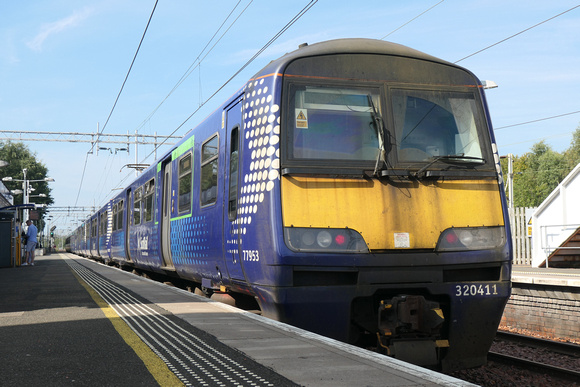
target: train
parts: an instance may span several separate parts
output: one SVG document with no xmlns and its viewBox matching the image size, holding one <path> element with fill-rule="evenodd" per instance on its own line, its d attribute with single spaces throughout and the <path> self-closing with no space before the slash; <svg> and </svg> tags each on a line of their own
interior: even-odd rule
<svg viewBox="0 0 580 387">
<path fill-rule="evenodd" d="M 412 363 L 449 372 L 484 364 L 511 291 L 512 242 L 500 160 L 482 82 L 469 70 L 405 46 L 378 40 L 353 38 L 306 44 L 269 63 L 212 113 L 74 231 L 67 243 L 69 251 L 111 264 L 166 275 L 189 281 L 205 294 L 244 295 L 257 301 L 263 316 L 348 343 L 374 345 L 385 354 Z"/>
</svg>

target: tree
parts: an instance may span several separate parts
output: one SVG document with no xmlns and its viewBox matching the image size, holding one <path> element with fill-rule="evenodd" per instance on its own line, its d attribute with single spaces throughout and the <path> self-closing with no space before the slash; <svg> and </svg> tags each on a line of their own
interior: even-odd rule
<svg viewBox="0 0 580 387">
<path fill-rule="evenodd" d="M 567 163 L 570 169 L 571 170 L 580 163 L 580 124 L 573 134 L 572 142 L 569 148 L 565 151 L 564 155 Z"/>
<path fill-rule="evenodd" d="M 27 169 L 27 180 L 41 180 L 47 177 L 48 170 L 46 166 L 36 160 L 36 155 L 29 150 L 27 146 L 22 143 L 5 142 L 7 143 L 0 142 L 0 159 L 9 163 L 9 165 L 0 169 L 0 178 L 7 177 L 11 177 L 16 180 L 21 180 L 24 178 L 23 169 Z M 46 194 L 47 198 L 37 197 L 32 201 L 38 203 L 52 204 L 54 201 L 50 194 L 51 188 L 47 182 L 42 181 L 29 184 L 34 188 L 33 195 Z M 18 181 L 5 181 L 4 183 L 8 189 L 13 190 L 19 189 L 22 190 L 22 182 Z M 23 194 L 14 196 L 14 204 L 23 204 Z"/>
<path fill-rule="evenodd" d="M 535 207 L 542 203 L 546 198 L 568 174 L 568 173 L 580 163 L 580 125 L 574 133 L 570 147 L 563 154 L 553 151 L 551 147 L 542 141 L 533 145 L 531 151 L 521 156 L 514 156 L 514 206 L 519 207 Z M 501 158 L 501 164 L 504 177 L 507 181 L 508 175 L 508 162 L 507 158 Z"/>
<path fill-rule="evenodd" d="M 552 192 L 569 172 L 570 169 L 564 155 L 554 151 L 542 140 L 541 142 L 534 144 L 531 151 L 514 160 L 514 205 L 520 207 L 536 207 Z"/>
</svg>

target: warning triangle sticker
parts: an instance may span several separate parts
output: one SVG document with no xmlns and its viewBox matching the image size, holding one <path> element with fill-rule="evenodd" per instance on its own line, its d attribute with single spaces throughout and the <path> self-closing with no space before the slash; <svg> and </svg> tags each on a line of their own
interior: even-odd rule
<svg viewBox="0 0 580 387">
<path fill-rule="evenodd" d="M 295 112 L 295 118 L 296 128 L 304 129 L 308 129 L 308 111 L 305 109 L 296 109 Z"/>
</svg>

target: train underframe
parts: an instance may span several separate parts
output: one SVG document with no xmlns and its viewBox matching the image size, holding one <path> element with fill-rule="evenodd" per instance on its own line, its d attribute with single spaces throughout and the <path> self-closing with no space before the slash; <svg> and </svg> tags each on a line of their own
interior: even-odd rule
<svg viewBox="0 0 580 387">
<path fill-rule="evenodd" d="M 487 355 L 500 322 L 510 291 L 510 280 L 502 278 L 494 281 L 461 281 L 433 283 L 412 283 L 352 285 L 323 285 L 305 284 L 288 288 L 256 287 L 263 315 L 331 338 L 365 347 L 373 347 L 385 354 L 407 362 L 446 372 L 475 367 L 485 364 Z M 338 271 L 338 278 L 348 278 L 344 272 Z M 364 277 L 364 273 L 358 273 L 358 277 Z"/>
</svg>

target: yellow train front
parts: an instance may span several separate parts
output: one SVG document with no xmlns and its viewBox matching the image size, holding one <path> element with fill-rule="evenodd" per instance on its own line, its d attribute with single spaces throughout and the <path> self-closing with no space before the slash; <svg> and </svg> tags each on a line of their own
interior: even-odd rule
<svg viewBox="0 0 580 387">
<path fill-rule="evenodd" d="M 244 272 L 239 275 L 249 281 L 265 315 L 344 341 L 363 342 L 370 339 L 385 353 L 411 362 L 448 371 L 484 364 L 510 292 L 511 248 L 504 190 L 497 151 L 481 83 L 472 73 L 455 65 L 402 46 L 375 40 L 346 39 L 305 46 L 269 64 L 245 89 L 244 128 L 240 166 L 242 197 L 238 205 L 256 213 L 236 226 L 226 248 L 239 250 Z M 259 106 L 274 106 L 261 120 Z M 256 211 L 257 206 L 267 203 L 268 210 Z M 252 269 L 252 261 L 262 264 L 259 270 Z M 259 226 L 268 223 L 269 231 Z M 259 193 L 261 185 L 267 197 Z"/>
</svg>

